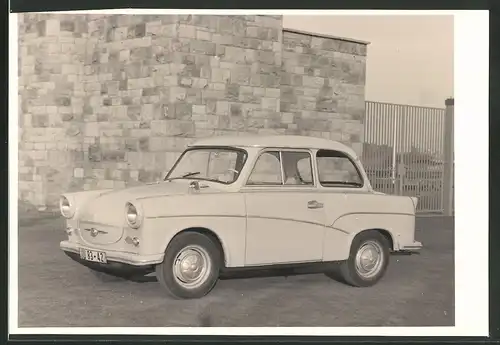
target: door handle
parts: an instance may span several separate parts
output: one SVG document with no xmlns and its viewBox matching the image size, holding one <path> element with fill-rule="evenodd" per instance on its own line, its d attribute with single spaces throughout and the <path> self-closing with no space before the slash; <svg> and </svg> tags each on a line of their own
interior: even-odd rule
<svg viewBox="0 0 500 345">
<path fill-rule="evenodd" d="M 311 209 L 316 209 L 323 208 L 323 203 L 319 203 L 318 201 L 314 200 L 308 202 L 308 208 Z"/>
</svg>

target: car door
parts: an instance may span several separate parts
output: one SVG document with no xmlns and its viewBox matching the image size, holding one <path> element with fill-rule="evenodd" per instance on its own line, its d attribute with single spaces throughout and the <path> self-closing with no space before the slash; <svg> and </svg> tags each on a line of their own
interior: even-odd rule
<svg viewBox="0 0 500 345">
<path fill-rule="evenodd" d="M 307 150 L 264 150 L 259 156 L 243 190 L 246 204 L 247 222 L 245 264 L 248 266 L 321 261 L 323 254 L 323 238 L 325 230 L 326 217 L 323 205 L 324 201 L 318 190 L 314 176 L 314 170 L 311 152 Z"/>
</svg>

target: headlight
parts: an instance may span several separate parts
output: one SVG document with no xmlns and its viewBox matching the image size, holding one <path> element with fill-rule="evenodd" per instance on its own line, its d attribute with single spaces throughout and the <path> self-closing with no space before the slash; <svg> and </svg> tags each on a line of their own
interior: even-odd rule
<svg viewBox="0 0 500 345">
<path fill-rule="evenodd" d="M 61 195 L 59 205 L 60 203 L 60 211 L 63 217 L 64 216 L 66 218 L 70 218 L 74 215 L 74 211 L 70 202 L 65 196 L 62 196 Z"/>
<path fill-rule="evenodd" d="M 126 205 L 126 220 L 128 225 L 133 228 L 138 228 L 140 225 L 140 215 L 137 209 L 132 203 L 128 202 Z"/>
</svg>

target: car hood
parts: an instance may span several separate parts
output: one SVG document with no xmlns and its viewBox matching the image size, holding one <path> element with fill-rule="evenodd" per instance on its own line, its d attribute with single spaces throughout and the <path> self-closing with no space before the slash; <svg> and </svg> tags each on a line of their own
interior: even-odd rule
<svg viewBox="0 0 500 345">
<path fill-rule="evenodd" d="M 155 183 L 134 187 L 117 190 L 105 190 L 76 193 L 73 199 L 78 209 L 78 218 L 84 221 L 111 224 L 109 225 L 124 226 L 124 221 L 125 203 L 128 201 L 133 202 L 142 198 L 147 198 L 164 196 L 181 195 L 189 193 L 189 186 L 190 180 L 179 180 L 173 181 Z M 222 190 L 214 183 L 200 181 L 200 185 L 208 187 L 200 189 L 200 193 L 216 193 Z"/>
</svg>

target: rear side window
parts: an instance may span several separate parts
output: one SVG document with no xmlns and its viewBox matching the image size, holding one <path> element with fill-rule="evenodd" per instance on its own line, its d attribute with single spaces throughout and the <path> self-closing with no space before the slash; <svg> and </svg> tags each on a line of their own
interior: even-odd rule
<svg viewBox="0 0 500 345">
<path fill-rule="evenodd" d="M 358 169 L 350 157 L 342 152 L 330 150 L 318 150 L 316 156 L 318 172 L 318 176 L 320 184 L 325 187 L 349 187 L 358 188 L 363 186 L 363 179 Z"/>
</svg>

